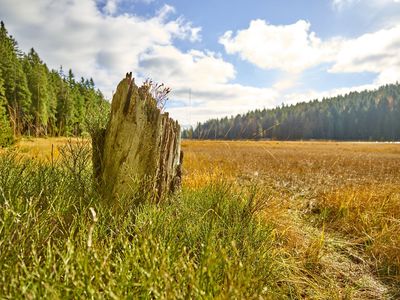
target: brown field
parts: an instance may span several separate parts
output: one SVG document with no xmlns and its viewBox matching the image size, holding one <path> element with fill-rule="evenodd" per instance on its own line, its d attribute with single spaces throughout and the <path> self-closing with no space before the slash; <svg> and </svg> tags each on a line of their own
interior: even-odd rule
<svg viewBox="0 0 400 300">
<path fill-rule="evenodd" d="M 299 268 L 299 278 L 304 281 L 304 286 L 317 285 L 319 289 L 338 290 L 337 298 L 386 299 L 389 294 L 400 298 L 400 144 L 336 142 L 217 141 L 185 141 L 181 144 L 185 154 L 183 168 L 184 172 L 183 187 L 187 189 L 196 189 L 218 182 L 227 182 L 240 193 L 254 193 L 255 199 L 263 208 L 263 218 L 275 223 L 277 240 L 281 241 L 279 251 L 287 251 Z M 20 140 L 16 147 L 25 155 L 45 160 L 50 160 L 58 157 L 58 147 L 66 143 L 67 138 L 50 139 Z"/>
<path fill-rule="evenodd" d="M 312 188 L 313 192 L 346 186 L 378 184 L 395 184 L 400 182 L 400 144 L 363 143 L 309 142 L 290 142 L 218 141 L 184 141 L 182 146 L 185 153 L 184 166 L 186 171 L 185 184 L 194 187 L 201 184 L 207 177 L 222 176 L 236 180 L 247 179 L 260 180 L 277 186 L 286 187 L 282 190 L 297 190 L 304 192 Z"/>
<path fill-rule="evenodd" d="M 61 137 L 59 138 L 24 138 L 19 140 L 15 146 L 19 153 L 20 153 L 26 157 L 31 158 L 38 159 L 44 161 L 49 161 L 58 159 L 60 155 L 59 149 L 71 140 L 72 143 L 76 143 L 80 141 L 84 141 L 86 139 L 78 138 L 69 138 Z"/>
<path fill-rule="evenodd" d="M 195 188 L 223 179 L 234 182 L 236 186 L 257 186 L 262 197 L 268 201 L 265 210 L 265 217 L 274 220 L 279 226 L 288 251 L 303 259 L 303 264 L 316 266 L 329 277 L 340 278 L 339 282 L 319 283 L 328 286 L 345 284 L 350 280 L 359 285 L 365 285 L 365 294 L 360 294 L 355 297 L 379 298 L 386 287 L 380 282 L 387 280 L 395 286 L 400 285 L 400 145 L 379 143 L 323 142 L 203 141 L 183 141 L 183 149 L 185 153 L 184 166 L 184 187 Z"/>
</svg>

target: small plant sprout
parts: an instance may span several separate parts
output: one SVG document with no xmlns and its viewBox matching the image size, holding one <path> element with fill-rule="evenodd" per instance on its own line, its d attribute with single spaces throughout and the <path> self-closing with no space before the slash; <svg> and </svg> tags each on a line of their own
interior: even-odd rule
<svg viewBox="0 0 400 300">
<path fill-rule="evenodd" d="M 171 89 L 163 84 L 157 83 L 148 78 L 143 84 L 143 86 L 147 87 L 148 90 L 152 97 L 156 100 L 157 106 L 161 111 L 164 111 L 166 104 L 169 99 L 168 96 L 171 91 Z"/>
</svg>

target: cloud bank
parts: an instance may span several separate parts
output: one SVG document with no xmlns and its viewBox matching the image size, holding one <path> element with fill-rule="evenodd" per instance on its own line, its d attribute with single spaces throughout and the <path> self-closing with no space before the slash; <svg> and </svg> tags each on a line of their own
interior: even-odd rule
<svg viewBox="0 0 400 300">
<path fill-rule="evenodd" d="M 260 19 L 250 20 L 248 27 L 236 31 L 228 30 L 220 36 L 219 43 L 223 45 L 225 53 L 219 53 L 205 49 L 195 49 L 181 50 L 177 45 L 179 40 L 191 43 L 201 40 L 201 27 L 194 25 L 179 14 L 173 6 L 164 5 L 147 17 L 122 12 L 122 6 L 149 3 L 155 0 L 46 0 L 0 0 L 0 19 L 4 20 L 8 29 L 20 43 L 21 48 L 26 51 L 33 46 L 52 69 L 63 65 L 64 69 L 72 68 L 77 76 L 93 77 L 98 87 L 103 91 L 107 98 L 111 98 L 112 91 L 127 71 L 133 71 L 138 81 L 149 77 L 158 82 L 163 82 L 172 88 L 169 112 L 183 124 L 191 124 L 211 118 L 242 113 L 252 109 L 276 106 L 282 102 L 291 103 L 367 88 L 400 80 L 400 25 L 394 25 L 352 38 L 335 37 L 323 40 L 312 29 L 312 23 L 301 19 L 292 24 L 274 25 Z M 326 66 L 324 72 L 334 74 L 371 72 L 377 75 L 371 84 L 320 92 L 312 89 L 299 93 L 292 89 L 301 84 L 303 72 L 319 66 Z M 237 57 L 263 70 L 279 70 L 282 75 L 269 87 L 257 87 L 235 83 L 238 71 L 232 61 Z M 356 0 L 332 0 L 332 5 L 339 7 L 354 5 Z M 393 5 L 394 0 L 368 0 L 368 3 Z"/>
<path fill-rule="evenodd" d="M 33 45 L 50 67 L 57 68 L 62 65 L 66 68 L 72 68 L 79 76 L 92 77 L 109 98 L 113 88 L 124 73 L 129 70 L 136 71 L 139 67 L 139 56 L 153 47 L 171 45 L 175 39 L 199 40 L 200 28 L 194 26 L 189 22 L 180 17 L 173 18 L 174 10 L 171 6 L 165 5 L 153 16 L 148 18 L 127 14 L 113 15 L 117 10 L 118 0 L 109 0 L 100 9 L 94 0 L 61 0 L 57 1 L 47 0 L 24 1 L 2 0 L 0 6 L 0 17 L 4 20 L 9 31 L 15 35 L 21 46 L 26 51 Z"/>
<path fill-rule="evenodd" d="M 328 61 L 332 59 L 332 48 L 334 48 L 333 42 L 323 42 L 317 37 L 315 33 L 310 31 L 311 23 L 301 20 L 291 25 L 273 25 L 269 24 L 263 20 L 253 20 L 247 29 L 240 30 L 234 35 L 232 31 L 227 31 L 219 40 L 228 54 L 238 54 L 241 58 L 250 62 L 263 69 L 279 69 L 291 73 L 298 73 L 314 66 Z"/>
<path fill-rule="evenodd" d="M 227 31 L 219 40 L 228 54 L 237 54 L 242 59 L 251 63 L 260 68 L 267 69 L 277 69 L 290 74 L 296 74 L 327 62 L 331 67 L 326 71 L 334 73 L 358 73 L 369 72 L 376 73 L 376 84 L 392 83 L 400 80 L 400 58 L 398 54 L 400 49 L 400 25 L 395 26 L 362 35 L 353 39 L 348 39 L 337 37 L 326 40 L 319 39 L 316 34 L 310 30 L 311 23 L 301 20 L 291 25 L 271 25 L 262 20 L 253 20 L 247 29 L 240 30 L 235 33 Z"/>
</svg>

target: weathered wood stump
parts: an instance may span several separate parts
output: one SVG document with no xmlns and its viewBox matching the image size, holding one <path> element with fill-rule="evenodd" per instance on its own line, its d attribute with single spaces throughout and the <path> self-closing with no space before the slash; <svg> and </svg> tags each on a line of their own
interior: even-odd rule
<svg viewBox="0 0 400 300">
<path fill-rule="evenodd" d="M 179 188 L 181 180 L 181 165 L 183 157 L 180 148 L 180 127 L 178 123 L 170 118 L 168 113 L 161 113 L 156 101 L 150 93 L 149 86 L 144 85 L 138 88 L 129 73 L 119 84 L 112 101 L 110 118 L 106 130 L 100 131 L 92 138 L 93 148 L 93 160 L 94 174 L 100 190 L 106 200 L 118 197 L 130 197 L 138 188 L 151 197 L 153 201 L 159 201 L 163 199 L 171 192 Z"/>
</svg>

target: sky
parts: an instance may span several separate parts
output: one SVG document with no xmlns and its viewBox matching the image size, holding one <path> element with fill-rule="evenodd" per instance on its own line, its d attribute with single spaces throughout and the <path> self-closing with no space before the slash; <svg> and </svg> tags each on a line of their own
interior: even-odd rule
<svg viewBox="0 0 400 300">
<path fill-rule="evenodd" d="M 25 52 L 33 47 L 50 68 L 58 69 L 62 65 L 64 70 L 72 69 L 76 77 L 93 78 L 97 86 L 109 100 L 118 83 L 128 71 L 132 71 L 138 86 L 148 77 L 173 89 L 168 104 L 167 111 L 184 126 L 191 125 L 213 118 L 235 115 L 255 109 L 272 108 L 282 104 L 289 104 L 342 94 L 356 90 L 373 89 L 385 84 L 400 81 L 400 0 L 204 0 L 200 1 L 169 0 L 0 0 L 0 18 Z"/>
</svg>

